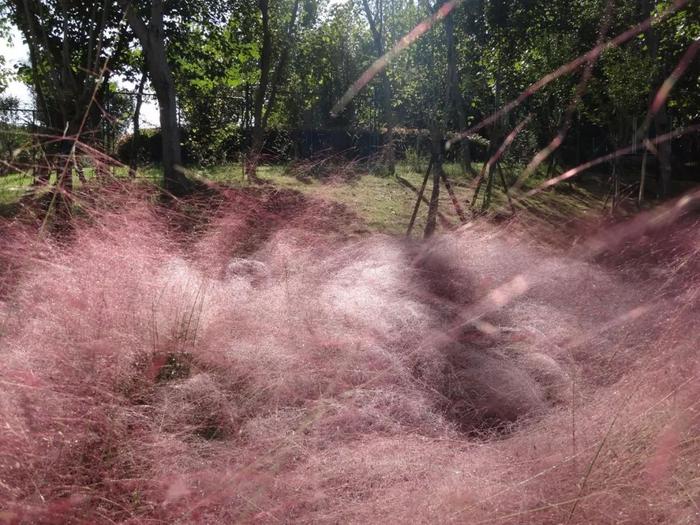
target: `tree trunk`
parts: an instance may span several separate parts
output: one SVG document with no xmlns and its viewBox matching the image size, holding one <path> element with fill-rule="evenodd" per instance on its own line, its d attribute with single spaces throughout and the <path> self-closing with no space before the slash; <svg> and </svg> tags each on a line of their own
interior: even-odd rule
<svg viewBox="0 0 700 525">
<path fill-rule="evenodd" d="M 253 107 L 253 127 L 250 147 L 244 162 L 244 173 L 248 182 L 257 182 L 257 166 L 263 146 L 264 140 L 263 114 L 265 99 L 267 93 L 272 63 L 272 38 L 270 26 L 269 0 L 258 0 L 258 6 L 261 15 L 262 35 L 262 47 L 259 61 L 260 79 L 254 96 Z"/>
<path fill-rule="evenodd" d="M 657 176 L 657 194 L 660 199 L 669 196 L 672 173 L 671 156 L 671 143 L 666 141 L 657 145 L 657 154 L 659 169 Z M 654 116 L 654 130 L 656 137 L 669 131 L 666 101 L 665 101 Z M 654 25 L 648 30 L 649 44 L 648 48 L 651 59 L 656 62 L 660 61 L 659 52 L 659 34 Z M 645 0 L 643 5 L 645 10 L 643 16 L 647 16 L 654 10 L 654 3 L 650 0 Z M 663 66 L 659 72 L 662 78 L 665 74 Z"/>
<path fill-rule="evenodd" d="M 282 42 L 280 55 L 273 72 L 273 64 L 272 57 L 273 51 L 272 30 L 270 22 L 269 0 L 258 0 L 258 6 L 261 14 L 262 34 L 262 46 L 259 63 L 260 79 L 254 98 L 253 111 L 253 127 L 250 147 L 244 162 L 244 174 L 248 182 L 258 183 L 257 169 L 263 149 L 268 120 L 274 108 L 279 88 L 284 79 L 291 49 L 293 44 L 295 28 L 300 7 L 300 0 L 295 0 L 292 9 L 285 36 L 286 41 Z"/>
<path fill-rule="evenodd" d="M 382 164 L 388 175 L 393 175 L 395 171 L 394 133 L 395 119 L 391 102 L 393 98 L 391 84 L 385 69 L 380 72 L 380 101 L 383 121 L 386 126 L 386 130 L 382 135 Z M 385 45 L 383 31 L 383 0 L 378 0 L 376 5 L 375 14 L 371 11 L 368 0 L 363 0 L 363 9 L 371 31 L 376 58 L 383 56 L 385 52 Z"/>
<path fill-rule="evenodd" d="M 244 160 L 244 174 L 247 181 L 251 183 L 257 183 L 261 181 L 257 176 L 257 169 L 264 144 L 264 129 L 258 125 L 254 125 L 251 140 L 251 144 Z"/>
<path fill-rule="evenodd" d="M 138 149 L 140 137 L 140 112 L 143 100 L 143 93 L 147 76 L 144 65 L 140 82 L 137 90 L 135 107 L 133 117 L 133 129 L 131 147 L 130 156 L 129 173 L 131 178 L 135 178 L 138 161 Z"/>
<path fill-rule="evenodd" d="M 382 72 L 382 95 L 383 115 L 386 126 L 386 130 L 382 140 L 383 148 L 382 161 L 387 175 L 394 175 L 396 162 L 395 157 L 394 131 L 395 121 L 391 103 L 392 97 L 392 89 L 386 72 Z"/>
<path fill-rule="evenodd" d="M 177 110 L 175 90 L 173 83 L 164 80 L 165 71 L 160 68 L 154 68 L 159 71 L 151 73 L 158 79 L 153 82 L 159 106 L 159 110 L 161 127 L 164 183 L 167 190 L 175 194 L 182 194 L 187 186 L 187 180 L 184 175 L 182 164 L 179 127 L 177 120 Z"/>
<path fill-rule="evenodd" d="M 169 192 L 176 195 L 185 193 L 191 185 L 184 173 L 181 154 L 180 135 L 177 119 L 177 107 L 175 86 L 173 76 L 167 60 L 163 22 L 163 0 L 152 0 L 148 27 L 127 0 L 120 0 L 121 5 L 126 9 L 128 22 L 141 44 L 150 78 L 155 91 L 159 107 L 162 143 L 163 179 L 165 189 Z"/>
<path fill-rule="evenodd" d="M 448 69 L 447 74 L 446 113 L 448 119 L 452 116 L 456 121 L 458 128 L 462 130 L 466 129 L 467 125 L 466 113 L 464 107 L 464 101 L 460 91 L 460 85 L 459 72 L 457 68 L 457 54 L 454 36 L 454 22 L 452 12 L 444 20 L 443 24 L 445 30 L 447 49 L 447 59 Z M 471 174 L 475 174 L 471 162 L 471 152 L 468 137 L 460 142 L 460 150 L 463 169 Z"/>
<path fill-rule="evenodd" d="M 489 129 L 489 146 L 487 150 L 487 160 L 483 165 L 480 173 L 476 181 L 474 192 L 470 206 L 471 210 L 475 209 L 480 192 L 483 187 L 484 182 L 486 182 L 486 186 L 482 200 L 481 212 L 486 211 L 490 202 L 490 193 L 492 189 L 492 180 L 494 165 L 500 158 L 500 155 L 505 149 L 509 143 L 507 138 L 500 147 L 496 146 L 498 142 L 497 138 L 500 132 L 500 125 L 495 122 Z M 510 133 L 514 140 L 514 133 L 517 133 L 518 126 Z"/>
</svg>

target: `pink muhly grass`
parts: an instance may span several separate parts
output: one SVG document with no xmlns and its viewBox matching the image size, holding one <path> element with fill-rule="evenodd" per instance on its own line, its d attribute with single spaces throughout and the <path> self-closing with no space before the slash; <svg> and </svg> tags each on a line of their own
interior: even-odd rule
<svg viewBox="0 0 700 525">
<path fill-rule="evenodd" d="M 221 196 L 217 211 L 191 231 L 179 227 L 186 218 L 129 196 L 109 210 L 80 218 L 66 241 L 32 240 L 15 224 L 3 229 L 3 265 L 18 272 L 3 288 L 0 331 L 3 365 L 0 375 L 0 518 L 16 523 L 94 522 L 417 522 L 592 523 L 693 522 L 698 512 L 697 373 L 697 235 L 686 225 L 678 225 L 672 245 L 652 230 L 645 241 L 659 250 L 651 263 L 641 253 L 553 255 L 527 241 L 510 239 L 493 226 L 482 225 L 448 234 L 428 243 L 411 243 L 381 235 L 354 241 L 320 233 L 318 207 L 294 195 Z M 655 271 L 633 272 L 648 262 Z"/>
</svg>

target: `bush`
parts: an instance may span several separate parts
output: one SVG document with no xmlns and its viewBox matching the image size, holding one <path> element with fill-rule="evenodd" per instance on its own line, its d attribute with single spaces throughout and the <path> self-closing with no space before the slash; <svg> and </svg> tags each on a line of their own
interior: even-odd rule
<svg viewBox="0 0 700 525">
<path fill-rule="evenodd" d="M 130 134 L 126 135 L 118 142 L 116 155 L 118 159 L 125 164 L 129 164 L 135 150 L 138 165 L 139 164 L 157 163 L 162 161 L 162 138 L 159 129 L 146 129 L 141 131 L 137 138 Z"/>
</svg>

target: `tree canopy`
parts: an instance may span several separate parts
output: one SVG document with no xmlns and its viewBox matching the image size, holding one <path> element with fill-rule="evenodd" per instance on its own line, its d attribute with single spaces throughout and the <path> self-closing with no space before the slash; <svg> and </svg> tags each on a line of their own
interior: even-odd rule
<svg viewBox="0 0 700 525">
<path fill-rule="evenodd" d="M 298 130 L 375 130 L 378 149 L 401 155 L 406 146 L 395 142 L 396 130 L 431 130 L 443 142 L 448 135 L 463 134 L 518 97 L 522 102 L 475 130 L 494 147 L 525 117 L 532 115 L 506 152 L 509 158 L 526 163 L 544 149 L 538 160 L 561 163 L 574 162 L 695 123 L 700 115 L 697 49 L 700 32 L 700 5 L 682 0 L 477 0 L 468 2 L 415 0 L 193 0 L 185 2 L 135 1 L 2 0 L 0 10 L 20 29 L 31 55 L 21 74 L 34 92 L 43 123 L 55 133 L 76 134 L 82 126 L 98 128 L 111 78 L 136 78 L 143 68 L 160 104 L 166 180 L 175 180 L 181 170 L 180 142 L 187 143 L 192 161 L 211 164 L 245 156 L 252 175 L 260 156 L 276 150 L 272 137 Z M 390 58 L 336 116 L 331 110 L 350 86 L 387 52 Z M 666 97 L 651 119 L 646 117 L 654 95 L 664 84 Z M 568 70 L 528 93 L 524 92 L 569 62 L 579 60 Z M 471 154 L 468 139 L 459 149 L 466 169 L 471 170 Z M 405 47 L 402 42 L 417 30 L 421 35 Z M 659 160 L 671 166 L 670 152 Z M 601 52 L 589 52 L 602 44 Z"/>
</svg>

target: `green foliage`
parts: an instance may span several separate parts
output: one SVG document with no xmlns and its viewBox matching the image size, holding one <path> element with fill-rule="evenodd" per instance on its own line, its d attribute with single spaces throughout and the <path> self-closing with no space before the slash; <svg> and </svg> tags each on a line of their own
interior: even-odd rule
<svg viewBox="0 0 700 525">
<path fill-rule="evenodd" d="M 662 13 L 672 3 L 668 0 L 620 0 L 613 3 L 608 19 L 604 15 L 608 0 L 485 0 L 461 2 L 448 16 L 392 60 L 384 73 L 373 77 L 339 116 L 331 116 L 331 108 L 376 59 L 376 42 L 361 1 L 277 0 L 269 2 L 272 65 L 269 82 L 276 84 L 276 102 L 264 121 L 269 129 L 306 130 L 322 128 L 369 129 L 381 133 L 388 125 L 383 96 L 387 84 L 391 93 L 390 108 L 396 129 L 424 130 L 437 122 L 447 136 L 481 121 L 550 72 L 655 13 Z M 606 50 L 599 59 L 553 81 L 481 135 L 497 143 L 528 113 L 534 117 L 514 143 L 506 159 L 522 164 L 562 129 L 568 129 L 562 149 L 582 148 L 576 158 L 597 153 L 592 144 L 622 144 L 631 139 L 636 125 L 643 121 L 653 93 L 669 75 L 687 48 L 700 36 L 700 3 L 690 1 L 683 9 L 619 47 Z M 168 59 L 175 78 L 181 124 L 187 130 L 185 144 L 191 160 L 202 165 L 233 161 L 246 145 L 254 120 L 252 107 L 260 77 L 263 44 L 261 8 L 257 0 L 191 0 L 164 3 Z M 132 34 L 120 22 L 121 11 L 111 3 L 44 1 L 29 0 L 29 17 L 20 1 L 0 0 L 0 12 L 20 28 L 34 51 L 33 60 L 20 71 L 21 78 L 34 86 L 44 122 L 58 130 L 83 112 L 95 87 L 95 67 L 110 55 L 110 71 L 136 82 L 143 67 L 143 56 Z M 389 48 L 444 4 L 444 0 L 368 0 L 385 50 Z M 672 127 L 681 127 L 700 119 L 700 62 L 695 58 L 669 95 L 667 107 Z M 109 112 L 117 117 L 118 132 L 123 134 L 132 106 L 128 100 L 116 97 L 112 83 L 106 82 L 97 92 L 100 105 L 110 98 Z M 456 102 L 449 102 L 450 74 L 458 79 Z M 87 127 L 98 128 L 101 115 L 96 104 Z M 132 4 L 145 16 L 151 2 L 139 1 Z M 582 85 L 584 68 L 590 67 L 590 78 Z M 270 102 L 272 89 L 267 89 L 263 102 Z M 295 4 L 299 15 L 291 25 Z M 285 54 L 286 64 L 274 63 Z M 0 23 L 0 34 L 9 27 Z"/>
<path fill-rule="evenodd" d="M 5 40 L 11 43 L 9 40 L 10 36 L 10 24 L 8 18 L 7 8 L 4 3 L 5 2 L 0 1 L 0 40 Z M 12 76 L 12 72 L 7 68 L 6 59 L 1 53 L 0 55 L 0 95 L 4 92 L 7 87 L 8 83 Z"/>
<path fill-rule="evenodd" d="M 274 116 L 274 121 L 281 125 L 289 127 L 315 128 L 347 125 L 355 120 L 356 109 L 367 97 L 363 94 L 338 120 L 331 117 L 331 109 L 353 80 L 362 73 L 362 68 L 369 58 L 363 55 L 364 28 L 355 9 L 349 4 L 336 6 L 312 31 L 304 31 L 298 36 L 294 57 L 290 62 L 292 66 L 286 85 L 282 91 L 279 109 Z"/>
<path fill-rule="evenodd" d="M 96 128 L 102 116 L 97 105 L 92 103 L 94 94 L 101 100 L 104 91 L 100 89 L 100 71 L 109 56 L 111 70 L 118 70 L 122 64 L 120 43 L 123 33 L 120 29 L 120 14 L 113 4 L 86 0 L 68 2 L 57 0 L 7 0 L 0 2 L 0 9 L 20 31 L 29 48 L 30 61 L 19 72 L 21 78 L 30 85 L 36 97 L 40 120 L 52 132 L 64 132 L 67 125 L 69 133 L 76 131 L 87 112 L 88 129 Z"/>
<path fill-rule="evenodd" d="M 215 164 L 231 160 L 231 152 L 239 149 L 246 102 L 247 87 L 257 81 L 256 65 L 260 55 L 259 44 L 255 37 L 256 19 L 254 5 L 250 2 L 234 2 L 230 9 L 221 9 L 218 17 L 187 22 L 179 28 L 178 37 L 172 41 L 169 50 L 177 87 L 181 114 L 188 131 L 187 146 L 195 161 L 201 164 Z"/>
<path fill-rule="evenodd" d="M 132 152 L 135 152 L 138 163 L 144 164 L 155 161 L 159 163 L 162 159 L 161 149 L 162 143 L 162 137 L 158 130 L 149 129 L 147 130 L 142 130 L 137 138 L 130 134 L 122 137 L 117 146 L 116 155 L 119 160 L 124 163 L 128 163 L 131 158 Z"/>
</svg>

